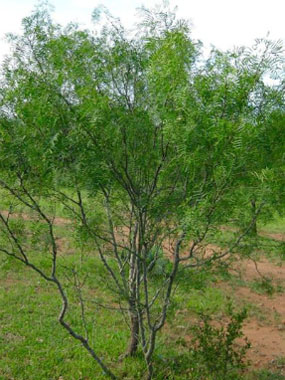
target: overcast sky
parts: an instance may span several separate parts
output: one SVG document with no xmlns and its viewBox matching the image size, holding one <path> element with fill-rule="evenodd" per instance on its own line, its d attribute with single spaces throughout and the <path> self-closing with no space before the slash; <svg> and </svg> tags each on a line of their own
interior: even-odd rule
<svg viewBox="0 0 285 380">
<path fill-rule="evenodd" d="M 193 27 L 192 36 L 201 40 L 207 46 L 212 44 L 221 49 L 227 49 L 234 46 L 251 45 L 255 38 L 265 37 L 270 31 L 270 38 L 285 40 L 285 24 L 284 20 L 285 8 L 285 0 L 170 0 L 170 6 L 178 5 L 178 14 L 191 20 Z M 56 21 L 62 24 L 72 21 L 78 22 L 85 26 L 90 27 L 91 14 L 93 9 L 100 4 L 107 6 L 113 15 L 120 17 L 125 26 L 131 26 L 136 12 L 136 8 L 143 4 L 150 7 L 155 2 L 148 0 L 51 0 L 50 3 L 54 5 L 55 9 L 53 16 Z M 10 32 L 18 33 L 21 29 L 21 19 L 29 14 L 37 2 L 33 0 L 0 0 L 0 61 L 9 50 L 4 40 L 5 33 Z"/>
</svg>

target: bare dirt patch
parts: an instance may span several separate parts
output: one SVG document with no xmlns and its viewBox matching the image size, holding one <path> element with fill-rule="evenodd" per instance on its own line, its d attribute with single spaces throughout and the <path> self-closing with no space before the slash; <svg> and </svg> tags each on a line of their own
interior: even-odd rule
<svg viewBox="0 0 285 380">
<path fill-rule="evenodd" d="M 275 281 L 285 281 L 285 267 L 282 263 L 277 265 L 264 258 L 257 262 L 253 260 L 247 260 L 239 261 L 237 266 L 236 264 L 234 269 L 239 271 L 241 277 L 247 282 L 250 282 L 262 278 L 262 277 L 271 278 Z"/>
<path fill-rule="evenodd" d="M 267 366 L 274 360 L 279 357 L 285 357 L 285 331 L 281 331 L 277 329 L 273 326 L 268 326 L 262 325 L 256 320 L 249 320 L 244 326 L 243 331 L 246 337 L 248 338 L 252 345 L 251 349 L 248 353 L 248 357 L 251 361 L 253 366 L 257 368 L 262 368 Z"/>
<path fill-rule="evenodd" d="M 284 294 L 272 296 L 269 296 L 265 294 L 258 294 L 245 287 L 241 287 L 235 290 L 235 297 L 246 301 L 253 304 L 262 309 L 264 313 L 270 316 L 269 314 L 274 313 L 274 318 L 268 318 L 271 324 L 273 319 L 278 323 L 280 318 L 285 328 L 285 298 Z"/>
<path fill-rule="evenodd" d="M 261 231 L 260 230 L 259 235 L 271 238 L 275 240 L 282 241 L 280 242 L 285 242 L 285 234 L 283 233 L 271 233 L 263 231 Z"/>
<path fill-rule="evenodd" d="M 271 295 L 263 294 L 259 294 L 245 286 L 235 288 L 234 293 L 234 298 L 239 301 L 256 306 L 256 317 L 249 318 L 244 326 L 243 331 L 251 343 L 252 347 L 248 354 L 248 358 L 252 361 L 253 366 L 257 368 L 262 368 L 267 366 L 279 357 L 285 357 L 285 294 L 275 294 Z M 239 271 L 244 281 L 248 283 L 266 278 L 272 279 L 272 283 L 285 283 L 285 266 L 278 266 L 264 258 L 259 262 L 255 262 L 251 260 L 245 260 L 238 263 L 239 267 Z M 257 313 L 260 309 L 260 314 Z"/>
</svg>

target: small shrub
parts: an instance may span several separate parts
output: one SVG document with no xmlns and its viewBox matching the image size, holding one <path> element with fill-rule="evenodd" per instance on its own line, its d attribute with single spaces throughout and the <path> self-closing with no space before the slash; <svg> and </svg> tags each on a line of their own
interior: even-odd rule
<svg viewBox="0 0 285 380">
<path fill-rule="evenodd" d="M 243 337 L 242 326 L 247 314 L 246 308 L 240 312 L 234 312 L 230 304 L 228 310 L 230 321 L 227 326 L 215 327 L 211 322 L 211 316 L 203 314 L 201 316 L 201 324 L 197 325 L 193 327 L 193 338 L 192 342 L 194 347 L 191 353 L 194 368 L 192 369 L 193 379 L 222 380 L 238 379 L 240 374 L 246 367 L 248 363 L 245 359 L 245 354 L 251 345 L 245 337 L 243 345 L 238 345 L 235 339 Z"/>
<path fill-rule="evenodd" d="M 274 294 L 275 290 L 274 286 L 272 283 L 272 279 L 268 277 L 262 277 L 262 278 L 257 280 L 253 282 L 251 286 L 253 290 L 257 292 L 257 293 L 270 295 L 271 296 Z"/>
</svg>

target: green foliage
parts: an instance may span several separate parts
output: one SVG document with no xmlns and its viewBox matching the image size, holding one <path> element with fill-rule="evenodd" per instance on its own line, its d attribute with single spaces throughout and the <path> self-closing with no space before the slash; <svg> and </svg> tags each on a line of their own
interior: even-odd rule
<svg viewBox="0 0 285 380">
<path fill-rule="evenodd" d="M 253 290 L 259 293 L 264 294 L 264 293 L 271 296 L 274 294 L 275 290 L 275 288 L 273 284 L 272 283 L 272 279 L 268 277 L 263 277 L 260 279 L 255 281 L 251 286 Z"/>
<path fill-rule="evenodd" d="M 191 360 L 193 364 L 193 379 L 200 378 L 204 378 L 218 380 L 237 379 L 240 373 L 248 365 L 245 361 L 245 354 L 250 347 L 250 343 L 246 339 L 243 346 L 237 344 L 236 339 L 243 337 L 242 326 L 247 314 L 246 310 L 239 312 L 233 312 L 231 305 L 229 305 L 228 313 L 231 321 L 226 326 L 216 327 L 212 324 L 210 316 L 206 314 L 201 314 L 201 324 L 193 327 L 193 342 L 194 347 L 191 351 Z"/>
</svg>

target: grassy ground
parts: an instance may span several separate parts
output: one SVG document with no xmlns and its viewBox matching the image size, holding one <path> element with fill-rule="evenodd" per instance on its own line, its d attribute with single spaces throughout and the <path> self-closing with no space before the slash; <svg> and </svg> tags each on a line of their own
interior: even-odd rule
<svg viewBox="0 0 285 380">
<path fill-rule="evenodd" d="M 270 233 L 280 233 L 284 235 L 285 233 L 285 217 L 279 216 L 278 215 L 274 218 L 275 219 L 264 225 L 261 225 L 260 228 L 261 229 Z"/>
<path fill-rule="evenodd" d="M 87 352 L 62 329 L 57 320 L 61 305 L 56 289 L 28 268 L 10 258 L 0 257 L 0 380 L 98 380 L 106 378 L 100 369 L 91 359 Z M 274 304 L 274 297 L 284 296 L 285 283 L 269 276 L 250 276 L 242 278 L 234 262 L 228 263 L 224 262 L 218 265 L 193 271 L 183 271 L 179 276 L 178 283 L 169 312 L 169 319 L 163 331 L 158 338 L 155 360 L 157 370 L 155 379 L 190 379 L 193 362 L 191 362 L 191 333 L 193 324 L 198 322 L 200 313 L 212 314 L 213 319 L 224 324 L 227 320 L 227 305 L 231 302 L 236 310 L 240 310 L 247 305 L 250 321 L 257 321 L 266 326 L 279 326 L 283 317 L 270 311 L 259 303 L 267 300 Z M 111 307 L 116 306 L 111 290 L 106 285 L 108 279 L 104 277 L 102 265 L 94 255 L 86 255 L 82 261 L 82 249 L 74 239 L 70 239 L 67 225 L 60 224 L 56 227 L 61 237 L 59 268 L 61 278 L 68 276 L 65 267 L 79 266 L 83 273 L 87 267 L 90 275 L 86 280 L 85 293 L 89 300 L 86 311 L 88 322 L 89 339 L 96 351 L 121 379 L 143 379 L 145 371 L 144 361 L 140 355 L 120 361 L 119 357 L 125 350 L 129 336 L 128 330 L 123 315 Z M 280 349 L 280 355 L 251 368 L 242 375 L 242 379 L 275 380 L 285 379 L 285 360 Z M 279 268 L 284 259 L 282 244 L 268 236 L 260 236 L 255 256 L 256 261 L 268 260 L 275 267 Z M 66 280 L 67 291 L 71 301 L 71 308 L 68 315 L 68 320 L 80 333 L 84 334 L 79 303 L 76 293 L 70 282 Z M 32 259 L 47 271 L 50 267 L 50 257 L 37 253 L 36 246 L 45 242 L 37 240 L 33 247 Z M 268 233 L 284 232 L 285 220 L 281 219 L 261 228 Z M 25 220 L 25 229 L 33 228 L 32 222 Z M 250 299 L 239 291 L 247 288 Z M 109 304 L 110 308 L 102 308 L 97 304 L 102 303 Z M 229 237 L 231 232 L 224 232 L 224 241 Z M 251 301 L 257 296 L 258 302 Z M 283 338 L 284 333 L 279 331 Z"/>
</svg>

